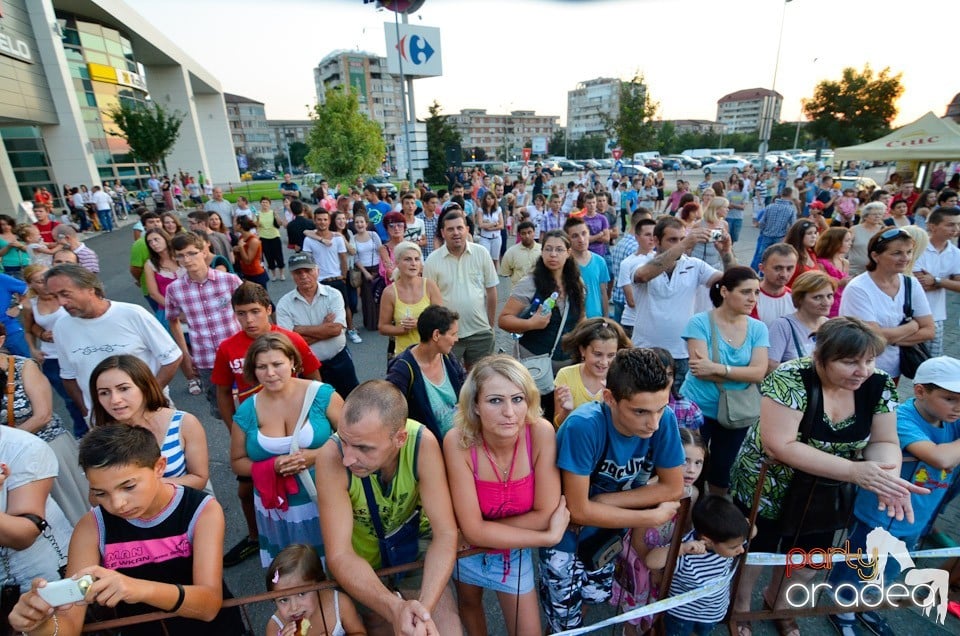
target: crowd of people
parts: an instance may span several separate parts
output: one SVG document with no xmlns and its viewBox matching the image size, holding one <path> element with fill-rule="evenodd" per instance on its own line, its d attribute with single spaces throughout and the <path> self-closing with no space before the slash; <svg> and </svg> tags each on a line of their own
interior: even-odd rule
<svg viewBox="0 0 960 636">
<path fill-rule="evenodd" d="M 374 185 L 332 190 L 322 181 L 307 199 L 287 174 L 276 197 L 229 202 L 215 185 L 185 217 L 174 200 L 164 211 L 138 207 L 129 269 L 143 296 L 143 305 L 110 300 L 98 276 L 99 261 L 72 225 L 55 222 L 51 202 L 35 200 L 36 223 L 21 225 L 0 215 L 0 250 L 3 254 L 0 377 L 9 426 L 0 431 L 0 548 L 6 576 L 3 611 L 13 629 L 36 635 L 78 634 L 87 621 L 161 610 L 170 634 L 239 633 L 240 613 L 220 606 L 230 595 L 222 570 L 259 555 L 268 590 L 278 591 L 332 578 L 341 589 L 279 597 L 267 634 L 487 634 L 490 620 L 501 620 L 512 636 L 583 626 L 586 604 L 610 603 L 623 612 L 681 592 L 713 591 L 662 616 L 666 634 L 706 634 L 733 609 L 747 611 L 760 569 L 744 567 L 737 590 L 709 585 L 732 575 L 745 548 L 765 552 L 831 547 L 841 529 L 861 548 L 870 525 L 883 524 L 912 549 L 932 530 L 938 510 L 955 495 L 960 433 L 960 361 L 944 355 L 948 292 L 960 292 L 960 209 L 954 189 L 917 193 L 908 179 L 868 192 L 839 191 L 828 171 L 800 173 L 791 185 L 781 171 L 737 174 L 665 192 L 663 179 L 602 179 L 593 172 L 563 184 L 538 165 L 529 179 L 451 172 L 448 188 L 404 187 L 396 198 Z M 212 490 L 207 420 L 224 421 L 246 533 L 224 554 L 223 491 Z M 361 328 L 389 337 L 384 366 L 359 378 L 350 349 L 362 344 Z M 853 636 L 858 621 L 880 636 L 892 633 L 880 613 L 832 615 L 841 636 Z M 63 576 L 86 584 L 78 594 L 92 605 L 52 602 L 44 590 Z M 210 412 L 191 414 L 174 406 L 168 386 L 179 375 Z M 739 264 L 733 247 L 749 217 L 760 228 L 753 264 Z M 808 495 L 826 480 L 836 486 L 817 498 L 847 505 L 833 519 L 816 513 Z M 763 591 L 769 608 L 787 608 L 781 568 Z M 376 570 L 420 561 L 423 571 L 379 579 Z M 496 591 L 503 619 L 484 613 L 483 590 Z M 779 634 L 799 636 L 800 624 L 789 617 L 775 621 Z M 913 378 L 913 398 L 899 406 L 899 378 Z M 295 289 L 276 299 L 268 289 L 289 275 Z M 514 350 L 497 354 L 496 328 L 510 334 Z M 124 628 L 124 634 L 160 634 L 155 622 Z M 627 634 L 649 628 L 649 617 L 626 624 Z M 672 538 L 681 540 L 677 563 L 667 564 Z M 54 412 L 52 390 L 64 398 L 65 418 Z M 497 302 L 502 276 L 510 279 L 507 301 Z M 693 504 L 689 518 L 677 515 L 683 497 Z"/>
</svg>

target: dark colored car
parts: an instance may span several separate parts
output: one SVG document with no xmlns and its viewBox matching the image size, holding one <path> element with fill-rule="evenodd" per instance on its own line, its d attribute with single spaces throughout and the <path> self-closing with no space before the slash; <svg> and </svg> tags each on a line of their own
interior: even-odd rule
<svg viewBox="0 0 960 636">
<path fill-rule="evenodd" d="M 268 170 L 263 169 L 255 172 L 252 176 L 252 180 L 272 180 L 276 178 L 275 172 Z"/>
<path fill-rule="evenodd" d="M 682 168 L 681 162 L 679 160 L 670 158 L 662 158 L 662 170 L 673 171 L 680 171 Z"/>
<path fill-rule="evenodd" d="M 663 169 L 663 163 L 662 159 L 654 157 L 649 159 L 645 162 L 645 166 L 649 169 L 655 171 Z"/>
</svg>

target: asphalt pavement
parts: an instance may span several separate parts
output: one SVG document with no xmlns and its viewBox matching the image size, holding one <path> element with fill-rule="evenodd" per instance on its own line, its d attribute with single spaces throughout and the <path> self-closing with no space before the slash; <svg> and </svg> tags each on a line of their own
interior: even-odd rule
<svg viewBox="0 0 960 636">
<path fill-rule="evenodd" d="M 204 398 L 188 394 L 183 376 L 179 374 L 170 385 L 171 395 L 178 408 L 193 413 L 203 424 L 208 438 L 211 477 L 216 494 L 224 509 L 227 521 L 225 548 L 232 546 L 245 535 L 245 528 L 236 494 L 236 482 L 229 464 L 229 435 L 223 423 L 211 417 Z M 128 223 L 112 233 L 89 236 L 84 240 L 100 257 L 102 279 L 111 300 L 145 304 L 138 287 L 128 272 L 130 246 L 134 238 Z M 385 377 L 387 339 L 374 332 L 365 331 L 358 316 L 354 323 L 361 326 L 362 344 L 349 344 L 360 381 Z M 948 615 L 946 626 L 939 626 L 932 619 L 922 617 L 916 609 L 901 609 L 886 613 L 897 634 L 932 635 L 960 634 L 960 621 Z M 225 571 L 225 577 L 235 596 L 244 596 L 264 592 L 263 571 L 256 557 Z M 945 345 L 947 354 L 960 357 L 960 330 L 956 324 L 960 312 L 960 295 L 952 294 L 948 310 L 949 314 Z M 757 235 L 748 218 L 745 222 L 740 242 L 734 247 L 740 263 L 750 263 Z M 507 634 L 495 595 L 488 593 L 485 597 L 490 634 Z M 249 615 L 256 633 L 261 634 L 272 611 L 272 604 L 262 603 L 249 606 Z M 954 505 L 942 516 L 941 527 L 960 541 L 960 506 Z M 832 633 L 832 628 L 826 620 L 817 618 L 799 621 L 805 633 Z M 275 302 L 294 287 L 288 274 L 287 281 L 269 282 L 268 291 Z M 587 623 L 592 623 L 613 613 L 608 607 L 588 611 Z M 509 335 L 498 330 L 498 346 L 511 354 L 512 340 Z M 501 309 L 509 293 L 509 279 L 501 278 L 498 304 Z M 771 623 L 755 624 L 755 633 L 763 635 L 776 633 Z M 698 178 L 700 174 L 687 171 L 687 178 Z M 675 177 L 670 175 L 668 185 L 669 190 Z M 726 633 L 722 626 L 715 633 Z M 606 629 L 603 633 L 620 633 Z M 285 257 L 290 256 L 285 247 Z"/>
</svg>

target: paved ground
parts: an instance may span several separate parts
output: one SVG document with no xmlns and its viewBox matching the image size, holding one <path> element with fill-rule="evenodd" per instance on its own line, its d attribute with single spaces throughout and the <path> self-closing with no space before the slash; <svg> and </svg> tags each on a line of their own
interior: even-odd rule
<svg viewBox="0 0 960 636">
<path fill-rule="evenodd" d="M 226 546 L 231 546 L 242 537 L 244 526 L 235 493 L 235 481 L 229 465 L 229 439 L 225 425 L 209 417 L 204 400 L 187 394 L 185 380 L 179 375 L 171 385 L 172 396 L 179 407 L 197 415 L 205 425 L 210 449 L 211 475 L 214 486 L 227 516 Z M 86 243 L 101 256 L 101 275 L 110 299 L 131 302 L 142 302 L 139 290 L 128 273 L 128 258 L 132 235 L 128 226 L 113 233 L 90 237 Z M 361 330 L 363 344 L 350 345 L 360 380 L 384 377 L 387 341 L 376 333 Z M 897 634 L 909 633 L 913 636 L 955 634 L 960 633 L 960 621 L 950 616 L 943 628 L 912 610 L 900 610 L 888 613 Z M 226 571 L 227 581 L 236 596 L 263 592 L 262 570 L 257 560 L 250 560 Z M 960 358 L 960 331 L 956 322 L 960 314 L 960 295 L 953 294 L 950 301 L 948 326 L 945 339 L 946 353 Z M 757 231 L 747 222 L 736 250 L 740 262 L 750 263 Z M 940 525 L 960 541 L 960 506 L 955 505 L 943 515 Z M 487 600 L 490 634 L 506 634 L 494 596 L 488 593 Z M 265 604 L 250 607 L 250 613 L 256 632 L 260 634 L 272 609 Z M 833 629 L 822 619 L 801 620 L 805 633 L 830 633 Z M 269 288 L 274 301 L 294 287 L 288 278 L 286 282 L 270 283 Z M 588 623 L 607 616 L 611 613 L 605 608 L 589 612 Z M 503 278 L 499 290 L 501 308 L 509 292 L 509 282 Z M 509 352 L 512 345 L 508 335 L 500 333 L 497 342 Z M 774 634 L 771 624 L 757 627 L 757 634 Z M 937 564 L 924 564 L 933 568 Z"/>
</svg>

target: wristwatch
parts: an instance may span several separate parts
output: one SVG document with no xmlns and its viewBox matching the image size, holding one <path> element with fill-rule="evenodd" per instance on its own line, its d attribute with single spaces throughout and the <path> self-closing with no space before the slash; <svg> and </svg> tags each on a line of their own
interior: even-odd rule
<svg viewBox="0 0 960 636">
<path fill-rule="evenodd" d="M 934 282 L 935 286 L 939 287 L 941 283 L 941 277 L 934 277 Z"/>
</svg>

